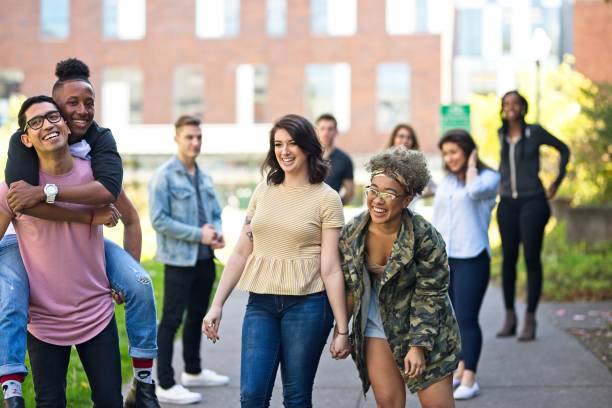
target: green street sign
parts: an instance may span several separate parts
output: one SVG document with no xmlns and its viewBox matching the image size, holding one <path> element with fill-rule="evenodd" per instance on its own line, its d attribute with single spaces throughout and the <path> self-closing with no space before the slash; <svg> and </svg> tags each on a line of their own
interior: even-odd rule
<svg viewBox="0 0 612 408">
<path fill-rule="evenodd" d="M 442 136 L 447 130 L 460 128 L 470 132 L 470 105 L 451 104 L 449 105 L 440 105 L 440 112 L 441 123 L 440 127 L 441 131 L 440 136 Z"/>
</svg>

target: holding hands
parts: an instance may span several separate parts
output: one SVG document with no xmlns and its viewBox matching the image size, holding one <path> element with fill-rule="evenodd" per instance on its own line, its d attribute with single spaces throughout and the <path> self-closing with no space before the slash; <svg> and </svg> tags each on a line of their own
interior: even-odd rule
<svg viewBox="0 0 612 408">
<path fill-rule="evenodd" d="M 203 320 L 202 325 L 202 331 L 206 336 L 210 340 L 214 343 L 220 339 L 218 332 L 222 315 L 222 307 L 214 305 L 212 305 Z"/>
<path fill-rule="evenodd" d="M 351 350 L 348 334 L 348 329 L 345 333 L 340 333 L 337 326 L 334 326 L 333 337 L 330 347 L 330 352 L 333 359 L 344 359 L 350 354 Z"/>
</svg>

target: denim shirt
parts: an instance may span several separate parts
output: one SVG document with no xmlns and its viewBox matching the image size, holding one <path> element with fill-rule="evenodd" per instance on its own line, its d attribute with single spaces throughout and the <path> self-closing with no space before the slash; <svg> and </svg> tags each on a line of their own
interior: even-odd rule
<svg viewBox="0 0 612 408">
<path fill-rule="evenodd" d="M 201 227 L 198 222 L 198 212 L 196 192 L 192 181 L 186 169 L 176 156 L 157 169 L 149 184 L 149 201 L 151 222 L 157 237 L 157 246 L 156 259 L 165 264 L 176 266 L 193 266 L 197 263 L 198 248 L 202 235 Z M 212 179 L 200 169 L 199 185 L 200 197 L 205 204 L 206 219 L 213 225 L 217 233 L 222 234 L 221 215 L 221 209 L 213 186 Z"/>
<path fill-rule="evenodd" d="M 441 234 L 446 244 L 447 253 L 449 258 L 458 258 L 462 259 L 476 257 L 485 249 L 491 256 L 488 235 L 488 230 L 492 210 L 495 204 L 500 181 L 499 173 L 489 169 L 483 169 L 472 182 L 466 185 L 453 174 L 448 174 L 438 186 L 435 194 L 432 223 Z"/>
</svg>

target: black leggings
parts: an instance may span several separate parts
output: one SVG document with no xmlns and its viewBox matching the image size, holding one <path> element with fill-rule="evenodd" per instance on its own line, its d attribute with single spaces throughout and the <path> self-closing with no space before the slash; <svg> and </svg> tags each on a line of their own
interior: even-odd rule
<svg viewBox="0 0 612 408">
<path fill-rule="evenodd" d="M 540 297 L 542 288 L 542 265 L 540 259 L 545 227 L 550 216 L 550 209 L 547 199 L 543 196 L 513 199 L 502 197 L 497 212 L 497 218 L 502 244 L 503 259 L 502 274 L 503 291 L 506 310 L 514 310 L 516 278 L 516 267 L 519 251 L 519 245 L 522 241 L 527 274 L 527 312 L 535 313 Z"/>
<path fill-rule="evenodd" d="M 450 276 L 449 294 L 454 308 L 460 331 L 462 347 L 460 358 L 464 361 L 465 369 L 476 372 L 482 346 L 482 332 L 478 320 L 479 313 L 490 276 L 490 258 L 485 249 L 477 257 L 464 259 L 449 258 Z"/>
<path fill-rule="evenodd" d="M 121 390 L 121 367 L 117 329 L 114 316 L 107 327 L 99 334 L 90 340 L 76 346 L 77 351 L 88 379 L 91 390 L 91 398 L 95 407 L 102 408 L 121 408 L 123 404 Z M 42 341 L 28 333 L 27 343 L 33 377 L 37 408 L 61 408 L 66 407 L 66 378 L 70 358 L 71 346 L 57 346 Z"/>
</svg>

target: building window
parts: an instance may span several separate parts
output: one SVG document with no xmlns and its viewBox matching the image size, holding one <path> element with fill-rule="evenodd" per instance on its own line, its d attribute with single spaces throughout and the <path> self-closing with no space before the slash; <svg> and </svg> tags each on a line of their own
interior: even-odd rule
<svg viewBox="0 0 612 408">
<path fill-rule="evenodd" d="M 266 24 L 268 37 L 281 37 L 285 35 L 287 22 L 287 0 L 267 0 L 267 20 Z"/>
<path fill-rule="evenodd" d="M 482 28 L 482 14 L 480 9 L 457 9 L 456 40 L 457 42 L 456 47 L 457 55 L 464 56 L 481 56 Z"/>
<path fill-rule="evenodd" d="M 382 132 L 388 132 L 398 123 L 410 121 L 411 70 L 409 64 L 393 63 L 387 64 L 380 64 L 377 69 L 377 129 Z"/>
<path fill-rule="evenodd" d="M 249 124 L 254 123 L 265 123 L 268 119 L 267 115 L 268 95 L 268 72 L 267 67 L 260 65 L 254 65 L 244 64 L 238 66 L 236 73 L 236 119 L 237 123 Z"/>
<path fill-rule="evenodd" d="M 119 126 L 129 124 L 140 124 L 143 120 L 142 110 L 143 96 L 143 76 L 140 70 L 132 68 L 108 68 L 103 71 L 102 98 L 102 108 L 103 124 L 110 126 Z"/>
<path fill-rule="evenodd" d="M 16 70 L 0 70 L 0 126 L 2 126 L 7 120 L 10 113 L 9 111 L 10 105 L 9 107 L 10 96 L 21 94 L 21 86 L 24 80 L 24 75 L 22 71 Z M 13 116 L 17 117 L 17 111 L 15 111 Z"/>
<path fill-rule="evenodd" d="M 240 0 L 197 0 L 196 5 L 196 33 L 199 38 L 211 38 L 238 37 L 240 29 Z"/>
<path fill-rule="evenodd" d="M 436 15 L 430 16 L 429 4 L 429 0 L 386 0 L 385 17 L 387 33 L 391 35 L 403 35 L 421 32 L 432 32 L 429 21 L 431 17 L 436 17 Z"/>
<path fill-rule="evenodd" d="M 343 36 L 349 36 L 356 33 L 357 23 L 357 5 L 356 0 L 310 0 L 311 24 L 311 30 L 313 34 L 318 35 Z"/>
<path fill-rule="evenodd" d="M 70 0 L 40 0 L 40 18 L 41 36 L 46 39 L 64 39 L 69 36 L 70 18 Z"/>
<path fill-rule="evenodd" d="M 146 0 L 103 0 L 103 33 L 105 38 L 124 40 L 137 40 L 145 38 L 146 26 Z"/>
<path fill-rule="evenodd" d="M 179 116 L 187 114 L 199 116 L 203 116 L 203 98 L 204 78 L 200 67 L 186 66 L 181 67 L 177 67 L 174 72 L 173 85 L 173 117 L 178 118 Z"/>
<path fill-rule="evenodd" d="M 501 50 L 503 55 L 507 55 L 512 53 L 512 8 L 502 8 L 501 13 L 501 39 L 502 43 L 501 46 Z"/>
<path fill-rule="evenodd" d="M 313 121 L 320 115 L 324 113 L 331 113 L 336 117 L 339 131 L 345 131 L 350 128 L 351 78 L 351 70 L 349 64 L 341 63 L 336 64 L 311 64 L 306 67 L 305 98 L 306 115 Z"/>
</svg>

